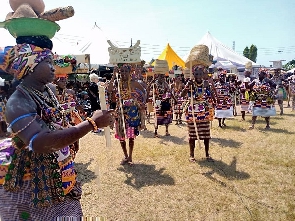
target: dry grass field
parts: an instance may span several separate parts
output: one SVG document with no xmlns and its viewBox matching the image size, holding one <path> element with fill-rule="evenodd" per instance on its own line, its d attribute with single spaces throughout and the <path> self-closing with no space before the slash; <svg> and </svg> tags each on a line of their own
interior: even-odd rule
<svg viewBox="0 0 295 221">
<path fill-rule="evenodd" d="M 196 155 L 197 163 L 189 162 L 189 148 L 187 140 L 186 125 L 170 125 L 170 137 L 164 136 L 165 132 L 164 126 L 159 128 L 159 138 L 153 138 L 153 124 L 147 124 L 148 130 L 143 132 L 135 141 L 134 158 L 135 165 L 131 167 L 127 165 L 121 166 L 120 162 L 123 156 L 119 142 L 112 137 L 112 148 L 106 148 L 104 136 L 90 133 L 80 141 L 81 148 L 76 160 L 76 165 L 83 188 L 82 204 L 85 216 L 92 217 L 104 217 L 108 220 L 241 220 L 295 220 L 295 127 L 295 112 L 291 112 L 291 108 L 285 108 L 285 115 L 271 118 L 271 129 L 265 130 L 264 118 L 258 118 L 255 130 L 248 130 L 251 118 L 250 113 L 246 117 L 246 121 L 240 123 L 241 116 L 226 120 L 227 128 L 218 128 L 217 120 L 213 121 L 211 133 L 210 153 L 216 162 L 208 162 L 203 159 L 205 154 L 202 142 L 202 149 L 196 148 Z"/>
</svg>

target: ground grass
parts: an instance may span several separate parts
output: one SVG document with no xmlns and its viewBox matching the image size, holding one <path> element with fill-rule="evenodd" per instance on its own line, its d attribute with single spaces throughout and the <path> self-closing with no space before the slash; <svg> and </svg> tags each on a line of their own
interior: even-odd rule
<svg viewBox="0 0 295 221">
<path fill-rule="evenodd" d="M 153 138 L 153 124 L 147 124 L 148 130 L 143 132 L 135 141 L 134 158 L 134 166 L 121 166 L 120 162 L 123 157 L 119 142 L 112 138 L 112 148 L 106 148 L 103 136 L 90 133 L 80 141 L 81 148 L 76 160 L 76 165 L 83 188 L 82 204 L 85 216 L 92 217 L 104 217 L 108 220 L 241 220 L 295 220 L 295 127 L 295 112 L 291 112 L 291 108 L 285 108 L 285 115 L 271 118 L 271 130 L 264 130 L 265 124 L 263 117 L 258 119 L 255 129 L 248 130 L 251 118 L 250 113 L 246 117 L 246 121 L 240 123 L 241 116 L 226 120 L 227 128 L 218 128 L 217 120 L 213 121 L 211 130 L 210 153 L 215 160 L 214 164 L 203 159 L 205 155 L 204 149 L 195 148 L 197 163 L 189 163 L 189 149 L 187 138 L 186 125 L 170 125 L 170 137 L 165 137 L 165 127 L 159 127 L 160 138 Z"/>
</svg>

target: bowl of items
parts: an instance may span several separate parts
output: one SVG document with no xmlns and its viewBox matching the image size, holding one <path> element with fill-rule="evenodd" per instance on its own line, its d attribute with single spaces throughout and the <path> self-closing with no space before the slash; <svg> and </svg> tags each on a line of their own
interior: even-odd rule
<svg viewBox="0 0 295 221">
<path fill-rule="evenodd" d="M 7 29 L 12 36 L 16 38 L 22 36 L 46 36 L 50 39 L 52 39 L 56 33 L 60 30 L 60 26 L 56 23 L 48 20 L 37 18 L 22 17 L 20 18 L 15 18 L 7 20 L 3 22 L 0 22 L 0 27 L 3 28 Z"/>
</svg>

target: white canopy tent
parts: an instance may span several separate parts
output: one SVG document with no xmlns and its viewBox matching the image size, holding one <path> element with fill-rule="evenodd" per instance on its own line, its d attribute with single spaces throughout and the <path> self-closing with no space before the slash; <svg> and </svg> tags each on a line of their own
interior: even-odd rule
<svg viewBox="0 0 295 221">
<path fill-rule="evenodd" d="M 108 64 L 109 62 L 109 56 L 108 47 L 110 47 L 108 43 L 107 42 L 107 38 L 101 29 L 95 24 L 91 31 L 86 34 L 90 37 L 89 38 L 86 42 L 81 42 L 83 43 L 79 44 L 83 46 L 79 48 L 80 53 L 85 54 L 90 54 L 90 61 L 91 65 L 98 64 Z"/>
<path fill-rule="evenodd" d="M 58 51 L 58 54 L 80 55 L 89 54 L 90 56 L 90 61 L 91 67 L 95 67 L 99 64 L 105 65 L 109 63 L 109 55 L 108 48 L 110 47 L 106 40 L 108 40 L 101 28 L 96 25 L 96 22 L 94 26 L 88 33 L 84 33 L 84 37 L 79 43 L 72 45 L 62 40 L 61 38 L 59 39 L 58 35 L 53 39 L 54 41 L 54 45 L 58 45 L 55 47 L 57 50 L 62 48 L 63 50 Z M 53 51 L 55 51 L 54 48 Z"/>
<path fill-rule="evenodd" d="M 212 36 L 210 32 L 207 32 L 197 44 L 198 45 L 204 45 L 208 46 L 209 50 L 209 53 L 214 56 L 213 60 L 217 61 L 228 61 L 234 65 L 238 67 L 246 66 L 244 65 L 248 62 L 251 62 L 253 67 L 257 66 L 258 67 L 259 65 L 245 57 L 237 53 L 233 50 L 222 43 Z M 182 60 L 186 61 L 189 55 L 189 52 Z"/>
</svg>

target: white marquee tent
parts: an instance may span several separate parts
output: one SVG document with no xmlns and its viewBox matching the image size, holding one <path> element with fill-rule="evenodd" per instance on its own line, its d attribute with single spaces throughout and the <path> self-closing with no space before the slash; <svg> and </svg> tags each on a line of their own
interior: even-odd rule
<svg viewBox="0 0 295 221">
<path fill-rule="evenodd" d="M 197 44 L 198 45 L 202 44 L 208 46 L 209 50 L 209 53 L 214 56 L 213 60 L 217 61 L 218 64 L 215 65 L 219 66 L 217 65 L 223 66 L 227 63 L 229 66 L 244 67 L 247 62 L 251 62 L 253 67 L 257 66 L 258 67 L 259 65 L 253 62 L 247 58 L 237 53 L 233 50 L 222 43 L 212 36 L 210 32 L 207 32 Z M 187 57 L 188 57 L 189 53 L 182 59 L 186 62 Z"/>
<path fill-rule="evenodd" d="M 108 47 L 110 47 L 106 40 L 108 40 L 103 31 L 95 24 L 94 26 L 89 32 L 84 34 L 85 37 L 77 44 L 73 45 L 69 45 L 68 46 L 66 42 L 60 41 L 60 42 L 55 39 L 55 42 L 60 45 L 56 47 L 58 49 L 62 47 L 63 51 L 58 51 L 59 54 L 82 55 L 80 54 L 90 54 L 90 62 L 92 67 L 97 66 L 96 64 L 99 64 L 104 65 L 109 63 L 109 56 Z"/>
<path fill-rule="evenodd" d="M 93 64 L 108 64 L 109 62 L 109 56 L 108 47 L 110 47 L 108 43 L 107 42 L 107 38 L 101 29 L 95 24 L 95 25 L 92 29 L 88 34 L 89 38 L 86 42 L 82 42 L 79 49 L 80 53 L 85 54 L 90 54 L 90 63 Z"/>
</svg>

